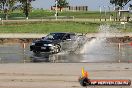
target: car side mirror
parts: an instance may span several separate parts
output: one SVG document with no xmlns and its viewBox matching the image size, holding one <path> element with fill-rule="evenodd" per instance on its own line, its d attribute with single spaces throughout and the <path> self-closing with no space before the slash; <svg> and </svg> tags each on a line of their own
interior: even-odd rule
<svg viewBox="0 0 132 88">
<path fill-rule="evenodd" d="M 66 38 L 63 38 L 63 40 L 66 40 Z"/>
<path fill-rule="evenodd" d="M 43 40 L 45 37 L 42 37 Z"/>
</svg>

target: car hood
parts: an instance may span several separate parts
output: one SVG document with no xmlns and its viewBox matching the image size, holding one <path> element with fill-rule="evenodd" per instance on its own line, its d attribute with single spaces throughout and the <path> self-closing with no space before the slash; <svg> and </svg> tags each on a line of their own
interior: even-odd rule
<svg viewBox="0 0 132 88">
<path fill-rule="evenodd" d="M 39 40 L 35 41 L 35 43 L 39 43 L 48 44 L 52 44 L 59 43 L 61 41 L 59 40 L 47 40 L 41 39 L 43 40 Z"/>
</svg>

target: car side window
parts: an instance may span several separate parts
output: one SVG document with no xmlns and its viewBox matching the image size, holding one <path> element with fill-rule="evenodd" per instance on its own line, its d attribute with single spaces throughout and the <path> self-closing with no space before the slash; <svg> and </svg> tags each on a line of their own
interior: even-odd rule
<svg viewBox="0 0 132 88">
<path fill-rule="evenodd" d="M 70 39 L 70 34 L 68 34 L 64 36 L 63 40 L 64 40 Z"/>
<path fill-rule="evenodd" d="M 76 38 L 76 36 L 74 35 L 70 35 L 71 40 L 75 40 Z"/>
</svg>

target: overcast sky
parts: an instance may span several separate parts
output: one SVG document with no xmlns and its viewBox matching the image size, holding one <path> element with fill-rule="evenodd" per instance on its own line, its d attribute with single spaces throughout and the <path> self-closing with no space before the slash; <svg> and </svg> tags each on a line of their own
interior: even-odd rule
<svg viewBox="0 0 132 88">
<path fill-rule="evenodd" d="M 112 6 L 109 2 L 109 0 L 66 0 L 69 2 L 70 6 L 82 6 L 82 5 L 90 7 L 89 8 L 89 10 L 99 10 L 99 6 L 102 6 L 102 10 L 104 5 L 105 6 L 108 6 L 106 7 L 111 6 L 111 10 L 112 8 Z M 32 3 L 32 4 L 34 8 L 38 8 L 51 9 L 49 8 L 55 4 L 55 0 L 37 0 Z M 130 3 L 132 3 L 131 1 Z"/>
</svg>

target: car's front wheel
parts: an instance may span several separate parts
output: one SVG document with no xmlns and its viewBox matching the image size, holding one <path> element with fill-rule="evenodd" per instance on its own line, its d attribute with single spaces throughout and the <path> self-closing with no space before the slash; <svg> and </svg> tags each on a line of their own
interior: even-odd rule
<svg viewBox="0 0 132 88">
<path fill-rule="evenodd" d="M 58 53 L 62 50 L 61 49 L 60 45 L 55 45 L 54 52 L 54 53 Z"/>
</svg>

